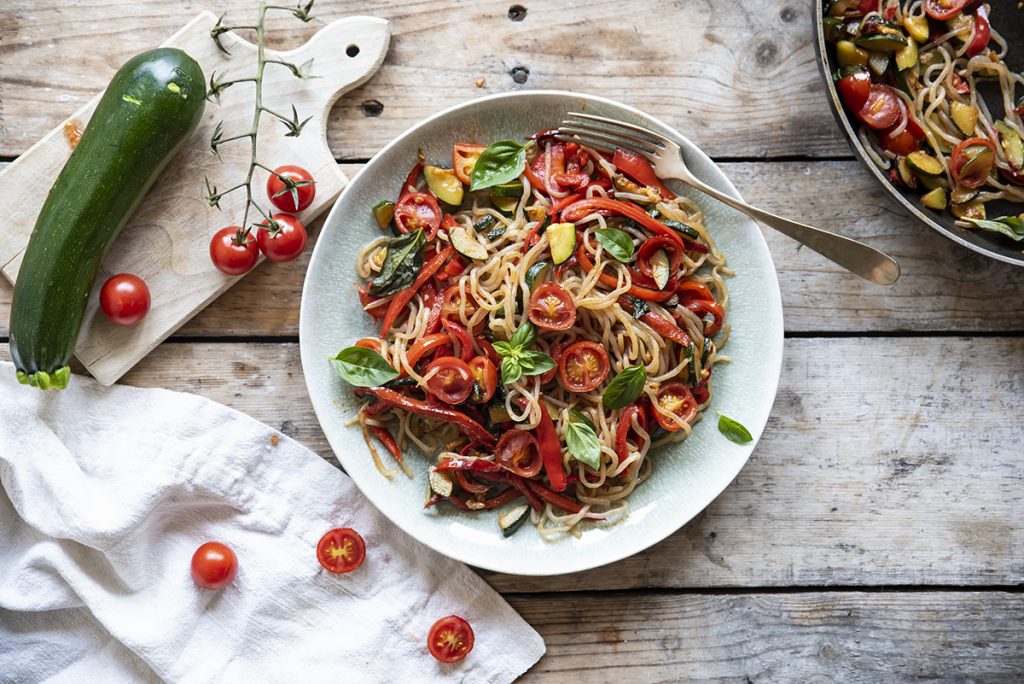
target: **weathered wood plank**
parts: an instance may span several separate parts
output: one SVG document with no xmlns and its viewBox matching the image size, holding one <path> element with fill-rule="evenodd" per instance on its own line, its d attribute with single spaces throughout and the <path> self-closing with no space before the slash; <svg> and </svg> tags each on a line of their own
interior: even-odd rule
<svg viewBox="0 0 1024 684">
<path fill-rule="evenodd" d="M 884 288 L 867 284 L 785 237 L 764 229 L 780 276 L 788 332 L 985 331 L 1024 331 L 1024 270 L 969 252 L 906 216 L 857 162 L 723 163 L 723 167 L 747 200 L 781 213 L 815 222 L 824 228 L 863 238 L 899 258 L 905 275 L 895 287 Z M 286 265 L 263 264 L 180 330 L 178 336 L 295 336 L 298 329 L 298 304 L 311 248 L 297 261 Z M 12 288 L 0 280 L 0 338 L 6 335 Z M 342 164 L 342 170 L 351 178 L 362 165 Z M 323 221 L 316 221 L 310 227 L 316 232 Z"/>
<path fill-rule="evenodd" d="M 1024 595 L 998 592 L 883 593 L 840 592 L 762 595 L 584 594 L 509 597 L 514 607 L 544 636 L 548 652 L 525 676 L 523 681 L 595 682 L 714 681 L 771 682 L 890 682 L 916 680 L 1018 682 L 1024 669 Z"/>
<path fill-rule="evenodd" d="M 320 0 L 315 9 L 324 22 L 355 13 L 390 19 L 395 38 L 385 65 L 371 82 L 347 96 L 333 110 L 330 126 L 331 146 L 338 158 L 365 159 L 406 128 L 441 109 L 485 94 L 535 88 L 576 90 L 611 97 L 642 108 L 680 128 L 712 155 L 754 157 L 781 155 L 849 155 L 830 114 L 811 46 L 812 25 L 809 3 L 778 0 L 756 3 L 722 3 L 711 12 L 706 4 L 653 0 L 623 4 L 609 0 L 522 3 L 528 10 L 524 21 L 509 19 L 510 0 L 453 3 L 434 0 L 348 2 Z M 61 0 L 8 0 L 0 19 L 0 155 L 16 156 L 104 86 L 119 65 L 137 52 L 160 43 L 196 14 L 196 5 L 155 0 L 111 0 L 73 8 Z M 274 47 L 293 47 L 316 29 L 282 17 L 272 22 Z M 237 23 L 251 23 L 255 5 L 245 0 L 224 0 L 215 7 Z"/>
<path fill-rule="evenodd" d="M 654 548 L 608 567 L 553 579 L 486 575 L 501 591 L 551 591 L 649 587 L 684 587 L 907 584 L 1004 585 L 1024 582 L 1024 526 L 1020 515 L 1024 478 L 1024 427 L 1015 419 L 1024 390 L 1024 338 L 788 339 L 779 396 L 763 440 L 739 477 L 700 517 Z M 237 408 L 298 439 L 323 455 L 331 454 L 309 405 L 295 344 L 171 343 L 162 346 L 123 379 L 128 384 L 165 387 L 198 393 Z"/>
</svg>

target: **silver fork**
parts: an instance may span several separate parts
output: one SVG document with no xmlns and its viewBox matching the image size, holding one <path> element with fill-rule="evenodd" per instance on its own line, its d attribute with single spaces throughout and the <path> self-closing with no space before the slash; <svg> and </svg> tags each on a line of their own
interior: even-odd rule
<svg viewBox="0 0 1024 684">
<path fill-rule="evenodd" d="M 570 112 L 567 119 L 563 121 L 555 138 L 565 141 L 576 141 L 602 150 L 613 151 L 618 148 L 641 155 L 654 164 L 654 170 L 659 177 L 677 179 L 790 237 L 851 272 L 873 283 L 890 286 L 899 279 L 900 265 L 891 257 L 878 250 L 858 241 L 837 234 L 784 218 L 740 201 L 703 183 L 690 172 L 683 159 L 680 147 L 674 142 L 648 129 L 628 123 L 589 114 Z"/>
</svg>

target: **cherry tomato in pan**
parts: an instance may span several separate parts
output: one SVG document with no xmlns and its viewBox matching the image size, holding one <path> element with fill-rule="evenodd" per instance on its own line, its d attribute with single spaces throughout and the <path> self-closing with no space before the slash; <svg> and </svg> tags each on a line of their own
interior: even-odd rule
<svg viewBox="0 0 1024 684">
<path fill-rule="evenodd" d="M 218 231 L 211 240 L 209 252 L 212 262 L 218 270 L 228 275 L 236 276 L 245 274 L 255 266 L 259 257 L 259 250 L 254 237 L 250 234 L 245 234 L 239 226 L 228 226 Z"/>
<path fill-rule="evenodd" d="M 453 663 L 462 660 L 474 647 L 474 633 L 468 622 L 459 616 L 451 615 L 441 619 L 434 623 L 429 632 L 427 642 L 428 649 L 432 656 L 444 663 Z"/>
<path fill-rule="evenodd" d="M 869 72 L 865 69 L 858 69 L 849 72 L 836 83 L 836 87 L 845 106 L 852 112 L 856 113 L 860 111 L 868 100 L 871 88 L 871 80 Z"/>
<path fill-rule="evenodd" d="M 539 474 L 542 467 L 542 459 L 538 442 L 534 435 L 523 430 L 513 429 L 503 433 L 495 448 L 495 461 L 513 473 L 521 477 L 530 478 Z"/>
<path fill-rule="evenodd" d="M 223 543 L 211 541 L 203 544 L 195 551 L 191 563 L 191 573 L 196 584 L 202 588 L 220 590 L 230 585 L 237 576 L 238 564 L 237 558 L 232 549 Z"/>
<path fill-rule="evenodd" d="M 442 212 L 435 198 L 431 194 L 418 192 L 409 192 L 400 199 L 395 208 L 394 220 L 399 232 L 406 233 L 420 229 L 424 230 L 427 239 L 431 240 L 436 236 L 442 220 Z"/>
<path fill-rule="evenodd" d="M 498 369 L 495 363 L 486 356 L 476 356 L 469 361 L 469 367 L 479 392 L 473 391 L 473 401 L 480 403 L 489 401 L 496 391 L 498 379 Z"/>
<path fill-rule="evenodd" d="M 925 0 L 924 5 L 925 12 L 932 18 L 941 21 L 952 19 L 959 14 L 970 0 Z"/>
<path fill-rule="evenodd" d="M 534 291 L 530 299 L 528 307 L 528 318 L 534 325 L 545 330 L 554 331 L 560 331 L 568 329 L 574 324 L 576 317 L 576 307 L 571 294 L 566 289 L 554 282 L 545 282 Z"/>
<path fill-rule="evenodd" d="M 100 294 L 100 303 L 105 316 L 113 323 L 123 326 L 133 326 L 139 323 L 149 311 L 151 302 L 150 292 L 145 282 L 139 277 L 129 274 L 118 274 L 110 278 L 103 284 Z"/>
<path fill-rule="evenodd" d="M 316 186 L 310 173 L 302 167 L 291 165 L 277 167 L 268 178 L 266 189 L 268 197 L 275 206 L 282 211 L 293 213 L 306 209 L 312 202 L 316 193 Z M 293 183 L 295 187 L 289 187 L 280 177 L 286 178 Z"/>
<path fill-rule="evenodd" d="M 486 146 L 466 143 L 458 143 L 453 146 L 452 163 L 452 167 L 458 179 L 465 185 L 470 185 L 472 171 L 480 155 L 486 148 Z"/>
<path fill-rule="evenodd" d="M 256 241 L 260 251 L 272 262 L 281 263 L 293 260 L 301 254 L 307 243 L 308 238 L 306 230 L 302 223 L 295 217 L 289 214 L 279 213 L 272 216 L 273 220 L 278 224 L 278 229 L 275 233 L 270 230 L 268 221 L 264 221 L 261 227 L 257 229 Z"/>
<path fill-rule="evenodd" d="M 653 410 L 654 416 L 657 421 L 665 430 L 674 431 L 681 430 L 681 426 L 665 413 L 672 414 L 685 423 L 692 421 L 697 411 L 697 404 L 689 388 L 681 382 L 670 382 L 662 385 L 657 394 L 657 402 L 659 410 Z"/>
<path fill-rule="evenodd" d="M 581 341 L 568 346 L 564 351 L 559 362 L 559 376 L 563 386 L 569 391 L 580 393 L 591 391 L 601 384 L 608 376 L 610 369 L 610 364 L 607 352 L 602 345 L 589 341 Z"/>
<path fill-rule="evenodd" d="M 898 155 L 907 155 L 919 149 L 918 143 L 908 126 L 895 137 L 891 132 L 879 133 L 878 137 L 879 143 L 883 148 Z"/>
<path fill-rule="evenodd" d="M 468 364 L 464 361 L 453 356 L 445 356 L 434 360 L 428 365 L 424 373 L 427 384 L 426 389 L 439 399 L 449 404 L 459 404 L 465 401 L 471 395 L 473 388 L 474 376 Z"/>
<path fill-rule="evenodd" d="M 333 574 L 342 574 L 354 571 L 363 564 L 366 554 L 365 540 L 352 528 L 336 528 L 325 533 L 319 541 L 316 550 L 317 558 L 322 567 Z"/>
<path fill-rule="evenodd" d="M 868 97 L 864 105 L 857 113 L 857 117 L 870 127 L 876 130 L 882 130 L 890 128 L 898 123 L 902 112 L 898 102 L 898 97 L 889 87 L 877 84 L 872 84 Z"/>
</svg>

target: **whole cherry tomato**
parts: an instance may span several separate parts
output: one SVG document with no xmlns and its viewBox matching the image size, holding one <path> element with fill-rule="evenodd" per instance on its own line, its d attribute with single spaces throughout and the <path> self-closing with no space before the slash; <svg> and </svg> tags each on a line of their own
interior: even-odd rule
<svg viewBox="0 0 1024 684">
<path fill-rule="evenodd" d="M 210 247 L 210 255 L 212 263 L 221 271 L 226 274 L 235 276 L 245 274 L 255 266 L 259 257 L 259 251 L 254 238 L 237 226 L 228 226 L 218 231 L 211 240 Z"/>
<path fill-rule="evenodd" d="M 268 197 L 277 208 L 284 212 L 295 213 L 306 209 L 312 202 L 316 193 L 316 185 L 310 173 L 302 167 L 291 165 L 277 167 L 268 178 L 266 190 Z M 281 177 L 287 178 L 291 185 L 287 184 Z"/>
<path fill-rule="evenodd" d="M 223 543 L 211 541 L 203 544 L 196 550 L 192 558 L 191 570 L 194 581 L 200 587 L 208 589 L 223 589 L 232 583 L 237 576 L 238 566 L 237 558 L 233 550 Z"/>
<path fill-rule="evenodd" d="M 115 324 L 125 326 L 133 326 L 139 323 L 149 311 L 151 302 L 150 292 L 145 282 L 139 277 L 129 274 L 118 274 L 108 279 L 101 288 L 100 297 L 101 308 L 108 319 Z"/>
<path fill-rule="evenodd" d="M 272 262 L 281 263 L 293 260 L 300 255 L 307 243 L 308 236 L 304 226 L 297 218 L 289 214 L 279 213 L 272 216 L 273 221 L 278 225 L 276 231 L 271 228 L 269 222 L 265 221 L 257 232 L 256 241 L 260 251 Z"/>
</svg>

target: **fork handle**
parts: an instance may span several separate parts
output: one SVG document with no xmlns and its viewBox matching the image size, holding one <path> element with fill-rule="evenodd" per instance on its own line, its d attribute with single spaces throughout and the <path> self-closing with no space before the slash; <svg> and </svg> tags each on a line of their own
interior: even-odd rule
<svg viewBox="0 0 1024 684">
<path fill-rule="evenodd" d="M 797 241 L 849 271 L 873 283 L 887 286 L 895 283 L 900 275 L 900 266 L 892 257 L 859 241 L 805 224 L 790 220 L 744 203 L 693 178 L 682 178 L 699 190 Z"/>
</svg>

